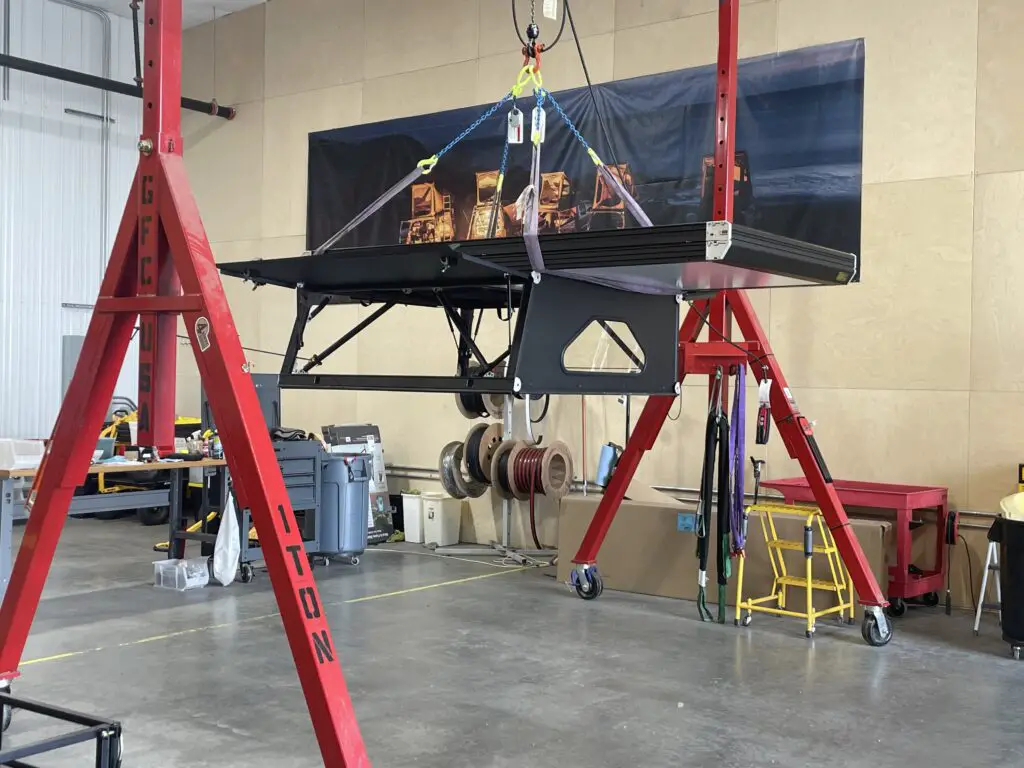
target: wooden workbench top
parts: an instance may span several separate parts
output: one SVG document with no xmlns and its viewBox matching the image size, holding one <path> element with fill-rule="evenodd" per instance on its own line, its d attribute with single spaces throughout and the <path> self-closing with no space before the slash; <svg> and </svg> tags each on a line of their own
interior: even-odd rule
<svg viewBox="0 0 1024 768">
<path fill-rule="evenodd" d="M 222 459 L 205 459 L 198 461 L 167 461 L 139 464 L 96 464 L 89 467 L 88 474 L 113 473 L 125 473 L 147 471 L 157 471 L 176 470 L 203 467 L 217 467 L 226 465 L 226 461 Z M 35 476 L 38 471 L 37 467 L 30 469 L 0 469 L 0 481 L 12 478 L 30 478 Z"/>
</svg>

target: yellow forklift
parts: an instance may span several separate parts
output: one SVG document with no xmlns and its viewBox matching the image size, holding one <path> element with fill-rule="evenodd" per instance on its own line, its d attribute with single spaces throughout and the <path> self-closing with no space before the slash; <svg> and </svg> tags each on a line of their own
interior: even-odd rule
<svg viewBox="0 0 1024 768">
<path fill-rule="evenodd" d="M 411 185 L 411 219 L 401 222 L 399 242 L 407 244 L 450 242 L 455 239 L 454 215 L 451 195 L 438 190 L 434 182 L 424 182 Z"/>
</svg>

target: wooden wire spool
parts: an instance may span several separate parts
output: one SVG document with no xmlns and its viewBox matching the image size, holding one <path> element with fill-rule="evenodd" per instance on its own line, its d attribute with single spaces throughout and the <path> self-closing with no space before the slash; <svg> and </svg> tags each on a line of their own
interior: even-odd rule
<svg viewBox="0 0 1024 768">
<path fill-rule="evenodd" d="M 490 393 L 483 396 L 483 403 L 492 418 L 501 418 L 503 414 L 506 395 L 495 393 Z"/>
<path fill-rule="evenodd" d="M 561 441 L 554 441 L 545 450 L 541 468 L 541 478 L 544 495 L 554 498 L 560 499 L 569 493 L 574 475 L 573 463 L 571 453 L 567 445 Z"/>
<path fill-rule="evenodd" d="M 531 496 L 542 495 L 557 499 L 564 497 L 570 491 L 573 474 L 573 467 L 571 455 L 567 445 L 560 441 L 556 441 L 545 448 L 518 441 L 508 452 L 508 457 L 500 471 L 505 471 L 512 496 L 520 500 L 529 500 Z"/>
<path fill-rule="evenodd" d="M 508 462 L 510 453 L 518 443 L 514 440 L 502 440 L 495 448 L 492 455 L 490 471 L 492 486 L 497 494 L 503 499 L 513 499 L 513 494 L 509 485 L 508 472 Z"/>
<path fill-rule="evenodd" d="M 528 487 L 519 487 L 515 475 L 515 468 L 518 458 L 526 450 L 532 447 L 524 441 L 516 441 L 510 453 L 507 461 L 506 470 L 507 483 L 513 498 L 520 500 L 529 500 L 530 496 Z"/>
<path fill-rule="evenodd" d="M 475 425 L 469 432 L 465 441 L 464 453 L 467 472 L 472 479 L 488 485 L 492 485 L 491 460 L 495 450 L 501 442 L 503 431 L 503 424 L 493 423 Z"/>
</svg>

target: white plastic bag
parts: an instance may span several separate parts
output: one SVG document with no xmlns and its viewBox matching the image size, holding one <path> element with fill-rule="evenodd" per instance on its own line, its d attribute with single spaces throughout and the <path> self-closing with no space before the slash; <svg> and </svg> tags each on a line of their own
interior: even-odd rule
<svg viewBox="0 0 1024 768">
<path fill-rule="evenodd" d="M 213 561 L 213 576 L 223 586 L 229 586 L 235 579 L 240 557 L 240 543 L 238 522 L 233 494 L 228 492 L 226 506 L 221 516 L 221 521 L 216 540 Z"/>
</svg>

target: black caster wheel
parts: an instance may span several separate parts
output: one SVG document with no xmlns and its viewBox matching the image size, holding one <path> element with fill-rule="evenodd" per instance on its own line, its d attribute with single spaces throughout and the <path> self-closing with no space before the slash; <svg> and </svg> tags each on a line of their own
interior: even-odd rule
<svg viewBox="0 0 1024 768">
<path fill-rule="evenodd" d="M 350 564 L 353 566 L 357 566 L 359 565 L 361 561 L 359 557 L 357 556 L 353 556 L 350 560 Z"/>
<path fill-rule="evenodd" d="M 862 624 L 862 637 L 868 644 L 874 647 L 881 647 L 886 645 L 890 642 L 893 633 L 891 621 L 885 615 L 877 616 L 872 612 L 867 612 L 864 617 Z M 879 620 L 884 621 L 884 626 L 879 626 Z"/>
<path fill-rule="evenodd" d="M 938 606 L 940 602 L 940 598 L 938 592 L 929 592 L 922 596 L 922 601 L 925 606 L 930 607 L 934 607 Z"/>
<path fill-rule="evenodd" d="M 1019 661 L 1021 658 L 1021 650 L 1022 650 L 1020 646 L 1014 646 L 1010 648 L 1013 659 Z"/>
<path fill-rule="evenodd" d="M 748 614 L 741 619 L 741 623 L 743 627 L 750 627 L 752 620 L 752 615 Z"/>
<path fill-rule="evenodd" d="M 137 510 L 137 516 L 140 523 L 144 526 L 151 526 L 166 525 L 169 518 L 169 510 L 165 507 L 154 507 L 152 508 L 141 508 Z"/>
<path fill-rule="evenodd" d="M 2 722 L 0 722 L 0 732 L 6 732 L 10 726 L 13 718 L 13 708 L 8 705 L 3 705 L 2 710 Z M 10 686 L 6 686 L 0 689 L 0 692 L 10 695 L 11 691 Z"/>
<path fill-rule="evenodd" d="M 255 575 L 255 568 L 249 563 L 242 563 L 240 567 L 240 581 L 245 584 L 253 582 Z"/>
<path fill-rule="evenodd" d="M 214 577 L 214 560 L 213 555 L 209 555 L 207 559 L 207 568 L 209 576 L 212 580 Z"/>
<path fill-rule="evenodd" d="M 806 631 L 804 636 L 808 639 L 813 639 L 814 635 L 814 631 Z"/>
<path fill-rule="evenodd" d="M 599 597 L 603 592 L 603 581 L 596 568 L 591 567 L 586 570 L 583 575 L 577 574 L 575 582 L 575 589 L 578 596 L 585 600 L 593 600 Z"/>
<path fill-rule="evenodd" d="M 889 616 L 895 618 L 903 617 L 907 612 L 908 608 L 906 602 L 901 598 L 893 598 L 890 603 L 887 610 Z"/>
</svg>

